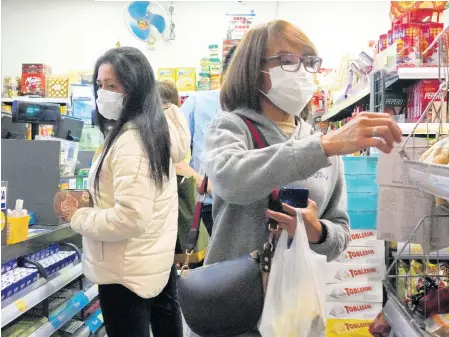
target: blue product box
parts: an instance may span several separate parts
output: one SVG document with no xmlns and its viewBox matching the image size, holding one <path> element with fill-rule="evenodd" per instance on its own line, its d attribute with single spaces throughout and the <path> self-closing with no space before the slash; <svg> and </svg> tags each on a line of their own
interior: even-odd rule
<svg viewBox="0 0 449 337">
<path fill-rule="evenodd" d="M 50 322 L 55 329 L 58 329 L 69 320 L 89 303 L 87 296 L 81 291 L 74 295 L 73 297 L 63 304 L 50 314 L 49 319 Z"/>
<path fill-rule="evenodd" d="M 8 261 L 1 265 L 1 273 L 2 275 L 7 272 L 14 269 L 18 266 L 18 262 L 17 259 L 13 259 L 13 260 Z"/>
<path fill-rule="evenodd" d="M 377 174 L 377 167 L 378 157 L 362 157 L 344 156 L 343 159 L 345 171 L 345 174 L 352 174 L 350 175 L 359 174 L 363 175 L 368 174 Z"/>
<path fill-rule="evenodd" d="M 99 316 L 102 314 L 101 309 L 99 309 L 87 319 L 86 324 L 92 333 L 95 333 L 103 324 L 102 320 L 99 319 Z"/>
<path fill-rule="evenodd" d="M 354 230 L 357 229 L 361 229 L 374 230 L 376 229 L 377 219 L 377 211 L 366 212 L 362 211 L 348 211 L 348 213 L 350 221 L 350 228 Z"/>
<path fill-rule="evenodd" d="M 377 205 L 378 193 L 347 193 L 347 211 L 377 211 Z"/>
<path fill-rule="evenodd" d="M 369 192 L 374 193 L 378 193 L 377 175 L 350 175 L 346 174 L 345 179 L 347 190 L 347 192 L 358 192 L 367 193 Z"/>
</svg>

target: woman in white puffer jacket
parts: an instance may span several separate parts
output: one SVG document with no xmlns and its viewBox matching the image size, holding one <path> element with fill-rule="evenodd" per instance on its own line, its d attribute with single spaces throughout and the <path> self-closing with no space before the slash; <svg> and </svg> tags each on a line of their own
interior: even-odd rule
<svg viewBox="0 0 449 337">
<path fill-rule="evenodd" d="M 99 151 L 94 159 L 89 178 L 89 189 L 94 201 L 94 207 L 75 210 L 71 220 L 72 229 L 83 236 L 84 259 L 83 266 L 86 277 L 99 285 L 99 297 L 108 337 L 149 337 L 150 315 L 151 302 L 166 286 L 173 263 L 175 245 L 177 234 L 178 203 L 176 174 L 174 164 L 183 160 L 188 152 L 189 139 L 180 139 L 179 134 L 171 138 L 168 130 L 177 130 L 173 123 L 165 118 L 154 75 L 148 60 L 137 48 L 117 48 L 109 51 L 97 61 L 94 74 L 94 86 L 97 106 L 96 117 L 101 130 L 106 136 L 104 148 Z M 115 121 L 111 130 L 106 133 L 105 126 L 109 120 Z"/>
</svg>

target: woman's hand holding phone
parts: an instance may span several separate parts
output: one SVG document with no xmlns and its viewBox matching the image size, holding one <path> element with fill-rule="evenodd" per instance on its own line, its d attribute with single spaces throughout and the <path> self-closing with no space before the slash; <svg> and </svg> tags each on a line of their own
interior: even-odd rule
<svg viewBox="0 0 449 337">
<path fill-rule="evenodd" d="M 322 234 L 323 227 L 317 216 L 317 206 L 315 202 L 309 199 L 307 208 L 300 209 L 302 214 L 308 237 L 310 243 L 319 243 Z M 287 204 L 283 203 L 283 213 L 277 212 L 270 210 L 266 210 L 266 216 L 271 219 L 276 220 L 280 229 L 286 229 L 291 239 L 294 235 L 296 230 L 297 222 L 297 216 L 296 209 L 292 207 Z"/>
</svg>

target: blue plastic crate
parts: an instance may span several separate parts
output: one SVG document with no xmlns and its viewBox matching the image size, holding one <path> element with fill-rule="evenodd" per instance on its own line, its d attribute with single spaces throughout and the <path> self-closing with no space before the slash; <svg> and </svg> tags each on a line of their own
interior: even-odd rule
<svg viewBox="0 0 449 337">
<path fill-rule="evenodd" d="M 347 211 L 377 211 L 377 205 L 378 193 L 347 193 Z"/>
<path fill-rule="evenodd" d="M 343 157 L 345 172 L 345 174 L 360 174 L 364 175 L 369 174 L 377 174 L 377 167 L 378 157 L 359 157 L 345 156 Z"/>
<path fill-rule="evenodd" d="M 370 174 L 362 175 L 351 175 L 346 174 L 345 177 L 347 192 L 367 192 L 376 193 L 378 192 L 377 175 Z"/>
<path fill-rule="evenodd" d="M 372 212 L 352 211 L 348 211 L 348 213 L 350 221 L 350 228 L 353 229 L 365 229 L 372 230 L 376 229 L 377 217 L 377 213 L 376 211 Z"/>
</svg>

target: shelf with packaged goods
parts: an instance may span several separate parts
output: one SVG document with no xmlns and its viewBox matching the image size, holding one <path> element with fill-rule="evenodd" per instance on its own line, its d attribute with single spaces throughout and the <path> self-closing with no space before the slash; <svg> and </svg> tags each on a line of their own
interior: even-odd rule
<svg viewBox="0 0 449 337">
<path fill-rule="evenodd" d="M 442 123 L 441 125 L 438 123 L 433 123 L 425 124 L 427 123 L 423 123 L 419 125 L 418 125 L 417 129 L 414 131 L 415 134 L 420 135 L 427 135 L 425 134 L 433 135 L 437 134 L 440 130 L 440 126 L 441 126 L 441 134 L 449 134 L 449 123 Z M 413 130 L 416 125 L 416 123 L 398 123 L 398 124 L 401 129 L 403 134 L 407 135 L 411 134 Z"/>
<path fill-rule="evenodd" d="M 101 311 L 101 309 L 99 309 L 95 312 L 86 320 L 84 325 L 74 333 L 73 337 L 87 337 L 91 335 L 91 334 L 95 334 L 99 335 L 101 330 L 103 326 L 103 317 Z"/>
<path fill-rule="evenodd" d="M 410 260 L 417 259 L 417 260 L 429 258 L 431 260 L 445 260 L 445 261 L 449 260 L 449 248 L 442 249 L 438 251 L 429 253 L 430 254 L 425 255 L 421 246 L 422 245 L 416 244 L 407 245 L 404 243 L 398 243 L 397 250 L 392 252 L 392 256 L 395 257 L 397 256 L 397 252 L 401 252 L 400 258 L 404 260 Z"/>
<path fill-rule="evenodd" d="M 22 242 L 13 245 L 3 246 L 1 248 L 1 262 L 2 264 L 15 258 L 26 255 L 50 244 L 56 242 L 65 241 L 69 240 L 74 241 L 81 236 L 72 230 L 69 224 L 63 224 L 61 225 L 36 226 L 30 227 L 34 229 L 43 229 L 42 233 L 35 235 Z"/>
<path fill-rule="evenodd" d="M 355 104 L 370 94 L 370 87 L 367 87 L 349 96 L 348 98 L 341 101 L 337 103 L 327 112 L 322 116 L 322 120 L 325 121 L 336 118 L 340 112 L 341 112 Z"/>
<path fill-rule="evenodd" d="M 389 297 L 383 309 L 383 313 L 386 320 L 390 325 L 392 330 L 395 334 L 394 336 L 407 337 L 423 337 L 423 331 L 417 326 L 418 324 L 406 314 L 405 310 L 400 303 L 397 302 L 395 298 Z"/>
<path fill-rule="evenodd" d="M 5 98 L 1 98 L 1 102 L 4 103 L 11 103 L 15 101 L 33 102 L 36 103 L 51 103 L 58 104 L 67 105 L 71 102 L 69 98 L 53 98 L 39 97 L 35 97 L 17 96 L 19 97 Z"/>
<path fill-rule="evenodd" d="M 58 312 L 57 314 L 50 318 L 48 322 L 32 333 L 29 337 L 49 337 L 65 324 L 83 309 L 90 302 L 98 295 L 98 286 L 93 284 L 89 289 L 85 291 L 81 291 L 74 296 L 69 300 L 67 305 L 62 312 Z"/>
<path fill-rule="evenodd" d="M 83 274 L 82 269 L 82 263 L 68 266 L 60 271 L 49 280 L 41 279 L 36 282 L 36 284 L 29 288 L 27 288 L 10 298 L 5 300 L 2 304 L 1 315 L 1 327 L 3 327 L 52 295 L 68 284 L 75 280 Z"/>
</svg>

